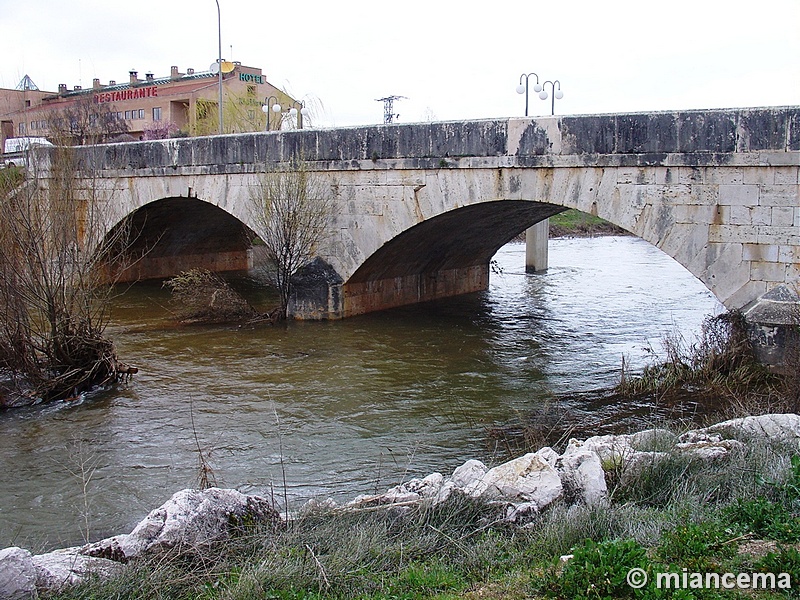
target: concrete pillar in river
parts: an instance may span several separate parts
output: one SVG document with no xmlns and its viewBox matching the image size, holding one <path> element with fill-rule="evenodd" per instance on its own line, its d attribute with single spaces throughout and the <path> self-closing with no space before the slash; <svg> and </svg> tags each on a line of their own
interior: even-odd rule
<svg viewBox="0 0 800 600">
<path fill-rule="evenodd" d="M 549 219 L 545 219 L 526 229 L 526 272 L 531 273 L 540 273 L 545 271 L 548 267 L 548 250 L 549 228 Z"/>
</svg>

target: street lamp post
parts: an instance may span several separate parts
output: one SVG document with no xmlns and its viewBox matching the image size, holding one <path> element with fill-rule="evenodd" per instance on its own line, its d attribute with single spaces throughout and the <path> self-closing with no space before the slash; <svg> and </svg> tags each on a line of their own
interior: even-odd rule
<svg viewBox="0 0 800 600">
<path fill-rule="evenodd" d="M 218 12 L 218 72 L 218 109 L 219 131 L 220 135 L 224 132 L 223 123 L 223 82 L 222 61 L 221 26 L 221 16 L 219 0 L 215 0 Z"/>
<path fill-rule="evenodd" d="M 520 77 L 520 82 L 516 89 L 517 93 L 521 94 L 525 93 L 525 116 L 528 117 L 528 96 L 529 78 L 532 74 L 536 79 L 536 83 L 533 87 L 534 91 L 538 93 L 542 90 L 542 86 L 539 84 L 538 75 L 534 73 L 523 74 Z"/>
<path fill-rule="evenodd" d="M 534 92 L 538 93 L 540 99 L 545 100 L 548 98 L 548 92 L 544 89 L 547 84 L 551 84 L 551 93 L 552 97 L 551 106 L 551 115 L 554 115 L 554 103 L 555 99 L 562 99 L 564 94 L 561 89 L 559 80 L 552 81 L 548 80 L 540 85 L 537 73 L 529 73 L 520 75 L 520 82 L 516 89 L 517 93 L 521 94 L 525 93 L 525 116 L 528 117 L 528 81 L 530 76 L 536 76 L 536 82 L 533 86 Z"/>
<path fill-rule="evenodd" d="M 281 105 L 279 104 L 276 96 L 268 96 L 265 100 L 262 106 L 262 111 L 264 112 L 266 119 L 266 126 L 265 131 L 270 131 L 270 110 L 276 113 L 280 113 L 282 109 Z M 274 100 L 274 103 L 270 104 L 270 100 Z"/>
<path fill-rule="evenodd" d="M 305 107 L 304 102 L 300 101 L 293 101 L 293 105 L 289 112 L 291 116 L 297 118 L 297 129 L 303 129 L 303 117 L 307 117 L 309 114 L 309 110 Z"/>
<path fill-rule="evenodd" d="M 550 84 L 551 86 L 551 93 L 552 97 L 551 104 L 551 115 L 554 115 L 554 105 L 555 99 L 559 99 L 563 98 L 563 93 L 560 87 L 560 81 L 558 80 L 552 81 L 548 80 L 543 83 L 542 90 L 538 93 L 541 100 L 546 100 L 548 96 L 547 92 L 544 88 L 545 85 Z"/>
</svg>

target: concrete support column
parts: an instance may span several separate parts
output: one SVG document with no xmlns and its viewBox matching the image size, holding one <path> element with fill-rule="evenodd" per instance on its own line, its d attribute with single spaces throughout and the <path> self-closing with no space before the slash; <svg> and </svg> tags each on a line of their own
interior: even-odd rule
<svg viewBox="0 0 800 600">
<path fill-rule="evenodd" d="M 287 315 L 291 318 L 299 320 L 334 320 L 343 318 L 343 281 L 341 277 L 331 265 L 321 258 L 317 257 L 310 263 L 299 270 L 292 278 L 292 288 L 287 309 Z"/>
<path fill-rule="evenodd" d="M 540 273 L 546 271 L 548 267 L 549 219 L 545 219 L 526 229 L 526 263 L 525 267 L 527 273 Z"/>
</svg>

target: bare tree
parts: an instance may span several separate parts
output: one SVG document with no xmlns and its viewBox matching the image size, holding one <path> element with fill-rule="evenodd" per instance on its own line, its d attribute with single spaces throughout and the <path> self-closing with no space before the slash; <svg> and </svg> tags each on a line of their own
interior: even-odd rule
<svg viewBox="0 0 800 600">
<path fill-rule="evenodd" d="M 274 267 L 277 286 L 280 294 L 280 310 L 282 318 L 286 318 L 289 300 L 292 290 L 292 276 L 317 255 L 319 247 L 327 235 L 333 207 L 333 196 L 330 188 L 321 177 L 310 170 L 308 163 L 301 159 L 293 159 L 285 170 L 272 169 L 262 174 L 251 191 L 251 199 L 256 232 L 263 243 L 267 255 Z"/>
<path fill-rule="evenodd" d="M 0 187 L 0 374 L 7 394 L 0 393 L 0 405 L 29 404 L 44 400 L 67 398 L 135 371 L 119 362 L 112 342 L 104 336 L 109 311 L 110 289 L 104 280 L 109 270 L 106 266 L 118 258 L 109 249 L 125 247 L 126 226 L 114 228 L 116 239 L 102 239 L 105 228 L 103 205 L 91 192 L 96 186 L 89 185 L 89 197 L 78 195 L 75 179 L 76 167 L 73 148 L 58 147 L 50 151 L 50 176 L 47 187 L 36 178 L 37 168 L 29 168 L 26 180 L 18 185 Z"/>
<path fill-rule="evenodd" d="M 106 142 L 129 131 L 128 125 L 115 110 L 114 105 L 105 103 L 96 103 L 91 96 L 87 95 L 80 98 L 74 103 L 53 115 L 48 122 L 49 136 L 51 140 L 63 145 L 81 145 L 94 144 Z"/>
<path fill-rule="evenodd" d="M 176 136 L 179 131 L 179 127 L 174 122 L 167 120 L 162 120 L 158 121 L 154 121 L 144 127 L 143 134 L 144 140 L 150 140 L 165 139 Z"/>
</svg>

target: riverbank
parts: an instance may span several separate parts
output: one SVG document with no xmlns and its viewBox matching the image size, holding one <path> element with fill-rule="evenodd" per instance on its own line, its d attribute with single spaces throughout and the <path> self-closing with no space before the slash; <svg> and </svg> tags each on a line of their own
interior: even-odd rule
<svg viewBox="0 0 800 600">
<path fill-rule="evenodd" d="M 567 210 L 549 218 L 549 234 L 551 238 L 564 237 L 583 237 L 601 235 L 630 235 L 627 231 L 607 221 L 595 216 L 572 209 Z"/>
<path fill-rule="evenodd" d="M 774 590 L 747 590 L 747 597 L 770 598 L 786 592 L 780 586 L 799 578 L 800 504 L 800 415 L 788 414 L 734 419 L 704 429 L 680 432 L 657 428 L 631 434 L 571 440 L 560 454 L 547 447 L 490 469 L 470 460 L 447 477 L 437 474 L 406 482 L 380 495 L 361 496 L 339 507 L 328 501 L 308 503 L 297 515 L 284 515 L 274 499 L 245 496 L 232 490 L 185 490 L 151 513 L 129 534 L 34 558 L 15 550 L 19 565 L 32 564 L 27 597 L 33 597 L 31 580 L 41 598 L 194 598 L 223 599 L 288 598 L 511 598 L 652 597 L 717 598 L 719 590 L 688 590 L 682 595 L 663 595 L 651 586 L 636 591 L 624 579 L 633 567 L 654 578 L 659 572 L 736 574 L 775 573 Z M 0 574 L 10 549 L 0 552 Z M 726 590 L 724 598 L 746 597 Z"/>
</svg>

